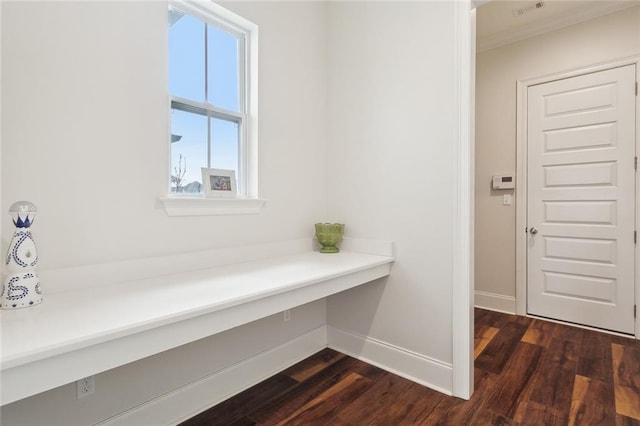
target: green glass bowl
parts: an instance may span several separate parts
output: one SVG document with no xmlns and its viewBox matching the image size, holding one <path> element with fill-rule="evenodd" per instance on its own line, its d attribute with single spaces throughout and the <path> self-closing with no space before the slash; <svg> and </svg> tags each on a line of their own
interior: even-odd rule
<svg viewBox="0 0 640 426">
<path fill-rule="evenodd" d="M 335 223 L 315 223 L 315 235 L 318 241 L 323 246 L 320 250 L 321 253 L 338 253 L 340 249 L 336 246 L 342 241 L 345 224 Z"/>
</svg>

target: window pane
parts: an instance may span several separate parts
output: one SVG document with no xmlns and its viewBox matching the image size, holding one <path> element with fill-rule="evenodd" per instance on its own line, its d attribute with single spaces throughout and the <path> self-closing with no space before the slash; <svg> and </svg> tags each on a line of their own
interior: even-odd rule
<svg viewBox="0 0 640 426">
<path fill-rule="evenodd" d="M 170 8 L 169 18 L 170 22 L 169 45 L 169 89 L 171 95 L 204 102 L 205 91 L 204 40 L 204 28 L 205 24 L 190 16 L 181 14 Z"/>
<path fill-rule="evenodd" d="M 171 192 L 201 192 L 201 167 L 207 167 L 207 117 L 200 115 L 179 110 L 172 109 L 172 124 L 171 163 Z"/>
<path fill-rule="evenodd" d="M 211 157 L 211 167 L 220 169 L 235 170 L 238 178 L 238 153 L 239 127 L 237 123 L 215 118 L 211 118 L 211 138 L 212 142 Z"/>
<path fill-rule="evenodd" d="M 209 25 L 207 30 L 208 68 L 208 102 L 216 106 L 234 111 L 239 111 L 238 52 L 238 39 L 234 36 L 221 30 Z"/>
</svg>

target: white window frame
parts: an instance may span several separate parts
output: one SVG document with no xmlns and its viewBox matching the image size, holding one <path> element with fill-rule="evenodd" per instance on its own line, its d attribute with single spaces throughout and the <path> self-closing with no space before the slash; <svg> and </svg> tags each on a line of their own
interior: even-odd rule
<svg viewBox="0 0 640 426">
<path fill-rule="evenodd" d="M 238 199 L 208 199 L 196 194 L 179 195 L 171 193 L 169 181 L 171 166 L 170 119 L 169 124 L 167 148 L 169 152 L 167 174 L 168 196 L 159 197 L 168 215 L 246 214 L 251 213 L 259 213 L 265 202 L 258 198 L 258 145 L 257 141 L 258 127 L 258 80 L 257 76 L 258 60 L 258 29 L 257 25 L 211 1 L 177 0 L 168 0 L 169 5 L 204 22 L 208 23 L 226 31 L 244 41 L 239 44 L 239 112 L 217 107 L 207 102 L 200 102 L 169 95 L 168 115 L 173 108 L 206 116 L 237 122 L 239 126 L 238 167 Z M 209 142 L 208 150 L 212 149 Z"/>
</svg>

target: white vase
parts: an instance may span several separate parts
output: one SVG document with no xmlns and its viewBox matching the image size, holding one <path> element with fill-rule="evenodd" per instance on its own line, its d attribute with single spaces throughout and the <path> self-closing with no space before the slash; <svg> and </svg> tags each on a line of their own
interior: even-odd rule
<svg viewBox="0 0 640 426">
<path fill-rule="evenodd" d="M 37 250 L 30 229 L 37 211 L 34 204 L 24 201 L 20 201 L 12 205 L 9 210 L 14 224 L 16 228 L 8 250 L 5 263 L 7 274 L 3 281 L 2 292 L 0 299 L 0 309 L 15 309 L 33 306 L 42 302 L 42 294 L 39 279 L 35 267 L 38 261 Z"/>
</svg>

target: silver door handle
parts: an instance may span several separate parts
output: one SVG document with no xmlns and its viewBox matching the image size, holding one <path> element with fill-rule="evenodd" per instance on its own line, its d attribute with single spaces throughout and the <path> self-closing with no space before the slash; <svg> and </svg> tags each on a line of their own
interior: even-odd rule
<svg viewBox="0 0 640 426">
<path fill-rule="evenodd" d="M 538 233 L 538 231 L 535 227 L 531 227 L 529 231 L 532 235 L 534 235 Z"/>
</svg>

